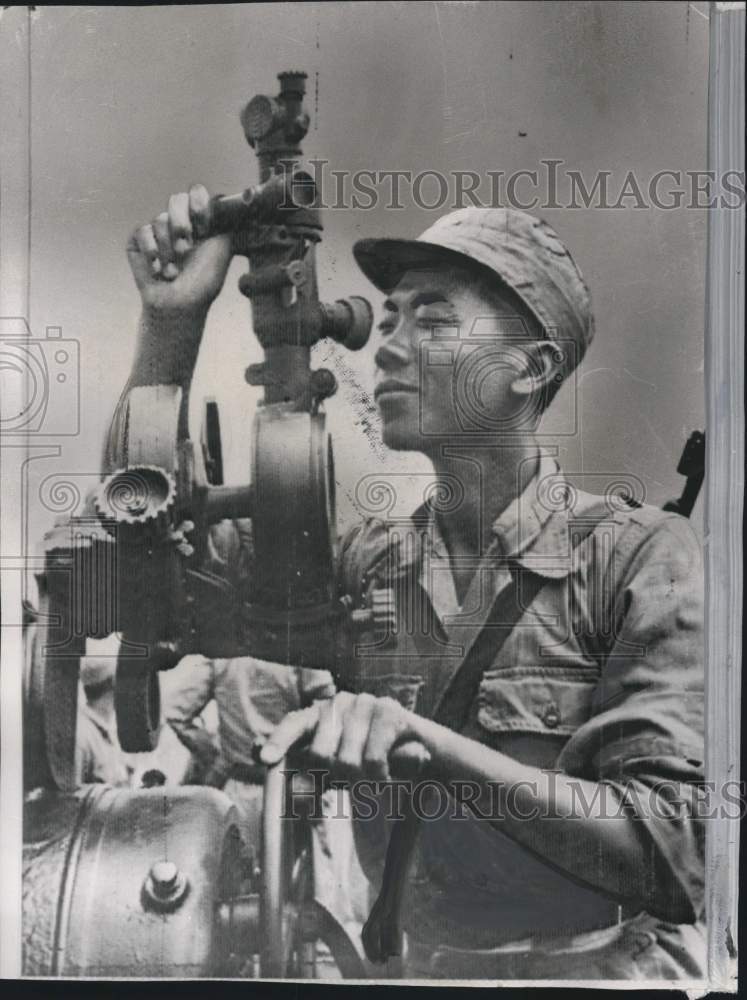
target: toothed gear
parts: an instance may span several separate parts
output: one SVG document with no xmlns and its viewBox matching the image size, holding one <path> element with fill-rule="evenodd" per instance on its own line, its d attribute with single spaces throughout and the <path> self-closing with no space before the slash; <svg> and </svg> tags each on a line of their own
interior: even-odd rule
<svg viewBox="0 0 747 1000">
<path fill-rule="evenodd" d="M 167 532 L 176 496 L 176 484 L 173 476 L 160 467 L 142 465 L 118 470 L 104 480 L 96 493 L 94 501 L 97 512 L 106 526 L 112 526 L 119 531 L 123 530 L 154 535 Z"/>
</svg>

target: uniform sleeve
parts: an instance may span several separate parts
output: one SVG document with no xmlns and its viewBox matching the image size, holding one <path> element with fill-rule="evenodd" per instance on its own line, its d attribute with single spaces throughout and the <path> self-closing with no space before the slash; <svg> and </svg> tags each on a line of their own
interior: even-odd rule
<svg viewBox="0 0 747 1000">
<path fill-rule="evenodd" d="M 198 719 L 214 695 L 214 667 L 212 661 L 202 656 L 187 656 L 172 670 L 161 674 L 164 717 L 181 741 L 198 759 L 205 766 L 210 766 L 219 753 L 212 737 Z"/>
<path fill-rule="evenodd" d="M 615 786 L 619 798 L 635 818 L 638 832 L 652 853 L 652 872 L 665 910 L 657 916 L 680 923 L 696 921 L 702 909 L 704 889 L 704 832 L 698 794 L 704 778 L 703 581 L 699 547 L 689 522 L 676 515 L 658 515 L 651 525 L 636 524 L 614 551 L 608 583 L 611 589 L 613 636 L 593 700 L 591 718 L 575 732 L 562 751 L 557 765 L 566 773 Z"/>
<path fill-rule="evenodd" d="M 385 523 L 376 518 L 370 518 L 354 526 L 340 539 L 338 562 L 338 592 L 352 598 L 354 606 L 358 606 L 363 596 L 369 578 L 375 569 L 384 562 L 391 549 L 392 543 L 391 535 Z"/>
</svg>

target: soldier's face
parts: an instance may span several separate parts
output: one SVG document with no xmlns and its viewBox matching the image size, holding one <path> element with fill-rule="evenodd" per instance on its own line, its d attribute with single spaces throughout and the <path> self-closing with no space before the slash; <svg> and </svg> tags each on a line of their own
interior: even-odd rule
<svg viewBox="0 0 747 1000">
<path fill-rule="evenodd" d="M 526 355 L 518 345 L 530 337 L 526 326 L 512 305 L 492 296 L 489 303 L 478 294 L 470 278 L 448 269 L 407 271 L 383 304 L 384 315 L 379 327 L 381 341 L 376 355 L 377 375 L 375 397 L 381 413 L 384 444 L 394 449 L 432 453 L 443 443 L 470 436 L 495 438 L 501 428 L 512 429 L 513 418 L 524 399 L 512 391 L 512 384 L 526 369 Z"/>
</svg>

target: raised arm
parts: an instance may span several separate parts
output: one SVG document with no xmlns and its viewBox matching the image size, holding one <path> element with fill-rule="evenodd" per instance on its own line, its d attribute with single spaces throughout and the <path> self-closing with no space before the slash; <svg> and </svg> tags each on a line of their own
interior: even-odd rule
<svg viewBox="0 0 747 1000">
<path fill-rule="evenodd" d="M 106 472 L 124 463 L 122 426 L 127 392 L 135 386 L 186 384 L 190 381 L 196 363 L 205 323 L 210 306 L 222 288 L 231 258 L 230 236 L 217 236 L 205 239 L 210 223 L 210 200 L 207 190 L 201 185 L 195 185 L 189 191 L 172 195 L 167 210 L 133 232 L 127 244 L 128 259 L 142 302 L 135 358 L 128 382 L 116 408 L 106 443 L 103 464 Z"/>
</svg>

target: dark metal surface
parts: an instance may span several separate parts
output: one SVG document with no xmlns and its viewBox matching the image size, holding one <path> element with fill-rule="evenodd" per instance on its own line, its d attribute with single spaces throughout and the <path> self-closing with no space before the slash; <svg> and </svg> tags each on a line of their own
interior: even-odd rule
<svg viewBox="0 0 747 1000">
<path fill-rule="evenodd" d="M 254 422 L 252 477 L 255 486 L 253 516 L 254 571 L 250 583 L 250 601 L 244 618 L 253 655 L 301 666 L 317 666 L 334 661 L 338 622 L 343 614 L 335 590 L 335 515 L 331 449 L 323 414 L 297 410 L 279 403 L 259 409 Z"/>
<path fill-rule="evenodd" d="M 677 513 L 690 518 L 704 480 L 705 470 L 705 433 L 700 431 L 693 431 L 689 437 L 684 447 L 677 469 L 677 473 L 685 477 L 685 483 L 680 496 L 666 503 L 662 509 Z"/>
<path fill-rule="evenodd" d="M 137 752 L 144 748 L 155 748 L 158 743 L 161 719 L 160 692 L 158 673 L 151 656 L 141 662 L 120 654 L 117 661 L 115 677 L 115 706 L 119 744 L 125 752 Z"/>
<path fill-rule="evenodd" d="M 180 977 L 221 976 L 230 970 L 216 915 L 218 908 L 241 890 L 241 849 L 234 807 L 226 796 L 213 789 L 189 787 L 135 791 L 90 785 L 72 797 L 49 793 L 26 805 L 24 840 L 24 975 Z M 173 865 L 176 870 L 176 891 L 166 892 L 158 902 L 152 875 Z"/>
<path fill-rule="evenodd" d="M 91 784 L 70 795 L 47 790 L 31 797 L 24 806 L 23 887 L 23 975 L 28 976 L 146 977 L 315 977 L 320 950 L 343 977 L 365 978 L 366 970 L 345 930 L 315 898 L 310 824 L 306 818 L 283 819 L 287 789 L 281 769 L 274 768 L 263 797 L 262 844 L 247 852 L 239 838 L 236 809 L 223 793 L 199 786 L 132 790 Z M 251 872 L 246 862 L 251 854 L 261 855 L 261 872 Z"/>
<path fill-rule="evenodd" d="M 75 788 L 75 749 L 80 657 L 84 654 L 86 637 L 104 638 L 117 628 L 118 580 L 117 560 L 118 550 L 113 537 L 92 512 L 91 516 L 80 516 L 58 525 L 45 536 L 45 569 L 37 575 L 38 607 L 26 627 L 24 639 L 24 699 L 23 703 L 24 785 L 26 789 L 44 787 L 70 791 Z"/>
<path fill-rule="evenodd" d="M 74 846 L 77 841 L 77 825 L 82 802 L 88 793 L 83 791 L 75 795 L 63 795 L 47 790 L 25 804 L 23 821 L 22 884 L 22 974 L 28 976 L 56 975 L 57 964 L 56 957 L 59 945 L 59 914 L 66 882 L 66 874 L 74 854 Z"/>
<path fill-rule="evenodd" d="M 203 452 L 206 471 L 206 479 L 210 485 L 217 486 L 224 484 L 223 459 L 219 409 L 217 401 L 213 399 L 206 400 L 202 433 Z"/>
<path fill-rule="evenodd" d="M 42 787 L 70 791 L 76 788 L 75 757 L 80 657 L 83 651 L 82 643 L 78 641 L 66 656 L 55 655 L 55 634 L 61 630 L 54 622 L 67 621 L 67 608 L 61 608 L 57 594 L 42 594 L 39 604 L 39 621 L 28 628 L 25 639 L 23 734 L 23 758 L 24 786 L 28 789 Z"/>
</svg>

